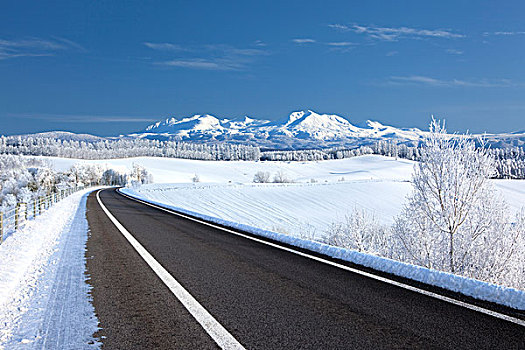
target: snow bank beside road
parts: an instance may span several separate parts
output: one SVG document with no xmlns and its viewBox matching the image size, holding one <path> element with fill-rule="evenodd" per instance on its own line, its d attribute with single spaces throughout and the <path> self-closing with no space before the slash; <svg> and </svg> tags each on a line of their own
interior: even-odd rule
<svg viewBox="0 0 525 350">
<path fill-rule="evenodd" d="M 307 231 L 308 237 L 320 238 L 329 230 L 332 223 L 343 222 L 346 215 L 350 215 L 355 207 L 361 208 L 374 215 L 380 224 L 391 225 L 395 218 L 401 211 L 406 197 L 413 188 L 409 182 L 390 179 L 385 175 L 384 178 L 375 180 L 356 180 L 343 182 L 280 184 L 224 184 L 208 183 L 186 184 L 146 184 L 134 190 L 141 197 L 225 220 L 244 224 L 261 229 L 285 233 L 300 237 Z M 511 180 L 494 180 L 496 187 L 508 202 L 512 213 L 517 212 L 525 200 L 525 181 Z"/>
<path fill-rule="evenodd" d="M 386 180 L 382 181 L 361 181 L 307 184 L 208 184 L 200 183 L 192 185 L 178 184 L 158 184 L 144 185 L 134 190 L 142 197 L 232 222 L 236 222 L 263 229 L 300 236 L 302 231 L 308 230 L 310 235 L 320 239 L 334 222 L 340 222 L 356 207 L 363 208 L 372 213 L 384 224 L 391 224 L 395 215 L 401 211 L 404 196 L 410 189 L 410 183 Z"/>
<path fill-rule="evenodd" d="M 212 216 L 206 215 L 164 203 L 145 198 L 133 190 L 123 189 L 123 193 L 150 203 L 167 208 L 211 222 L 243 231 L 301 248 L 316 252 L 335 258 L 354 263 L 398 276 L 404 277 L 430 285 L 446 289 L 479 299 L 511 307 L 520 310 L 525 310 L 525 291 L 496 285 L 448 273 L 434 270 L 389 259 L 369 254 L 332 246 L 325 244 L 270 231 L 235 222 L 220 219 Z"/>
<path fill-rule="evenodd" d="M 87 238 L 88 226 L 85 214 L 87 194 L 92 190 L 83 190 L 64 199 L 35 219 L 27 222 L 23 228 L 8 237 L 0 247 L 0 318 L 1 322 L 0 341 L 0 348 L 13 349 L 21 348 L 90 349 L 99 347 L 92 335 L 97 330 L 98 324 L 92 305 L 89 301 L 89 287 L 86 282 L 85 269 L 85 246 Z"/>
</svg>

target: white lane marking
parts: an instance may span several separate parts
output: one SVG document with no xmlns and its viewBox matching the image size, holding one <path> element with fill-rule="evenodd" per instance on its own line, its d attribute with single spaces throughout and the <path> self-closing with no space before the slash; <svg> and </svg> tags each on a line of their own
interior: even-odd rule
<svg viewBox="0 0 525 350">
<path fill-rule="evenodd" d="M 154 258 L 123 226 L 109 211 L 102 202 L 99 195 L 101 191 L 100 189 L 96 195 L 98 203 L 108 217 L 139 254 L 192 315 L 213 339 L 221 349 L 246 349 L 203 307 L 164 267 L 154 259 Z"/>
<path fill-rule="evenodd" d="M 124 193 L 117 189 L 118 193 L 125 197 L 149 206 L 211 227 L 224 231 L 264 244 L 308 258 L 364 276 L 386 283 L 428 296 L 475 311 L 517 324 L 521 326 L 525 326 L 525 321 L 520 319 L 478 306 L 461 301 L 432 292 L 409 285 L 380 276 L 350 267 L 328 260 L 299 251 L 270 242 L 222 227 L 211 223 L 194 218 L 160 206 L 135 198 Z"/>
</svg>

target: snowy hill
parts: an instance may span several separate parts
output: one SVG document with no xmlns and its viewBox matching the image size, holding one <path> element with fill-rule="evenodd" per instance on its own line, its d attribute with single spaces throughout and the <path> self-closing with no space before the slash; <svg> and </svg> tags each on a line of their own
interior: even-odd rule
<svg viewBox="0 0 525 350">
<path fill-rule="evenodd" d="M 78 134 L 70 132 L 62 131 L 51 131 L 49 132 L 44 132 L 31 134 L 18 135 L 23 138 L 33 137 L 31 138 L 54 139 L 59 139 L 65 141 L 78 141 L 93 142 L 103 140 L 105 138 L 89 134 Z"/>
</svg>

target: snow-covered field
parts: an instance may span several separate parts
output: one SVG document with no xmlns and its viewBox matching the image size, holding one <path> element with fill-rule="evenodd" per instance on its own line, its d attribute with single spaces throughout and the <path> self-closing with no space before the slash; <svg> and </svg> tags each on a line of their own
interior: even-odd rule
<svg viewBox="0 0 525 350">
<path fill-rule="evenodd" d="M 89 287 L 86 282 L 85 267 L 85 248 L 88 232 L 88 225 L 85 215 L 85 209 L 87 194 L 90 190 L 83 190 L 64 199 L 35 219 L 27 222 L 23 228 L 9 236 L 0 247 L 0 349 L 40 349 L 44 348 L 65 349 L 87 349 L 98 348 L 98 344 L 92 335 L 97 331 L 98 322 L 89 298 Z"/>
<path fill-rule="evenodd" d="M 79 161 L 88 164 L 99 164 L 128 172 L 134 162 L 143 166 L 153 175 L 154 184 L 146 185 L 136 190 L 146 198 L 216 217 L 257 227 L 292 234 L 297 234 L 307 229 L 321 235 L 332 222 L 339 221 L 356 206 L 362 207 L 374 213 L 381 222 L 391 223 L 393 216 L 400 211 L 405 194 L 410 190 L 409 181 L 414 162 L 379 156 L 365 156 L 348 159 L 316 162 L 250 162 L 246 161 L 218 162 L 146 157 L 97 161 Z M 296 183 L 290 184 L 252 184 L 254 174 L 259 171 L 268 172 L 273 177 L 279 170 Z M 56 158 L 45 158 L 52 162 L 58 170 L 66 170 L 79 160 Z M 192 179 L 197 174 L 202 182 L 192 184 Z"/>
<path fill-rule="evenodd" d="M 45 158 L 53 163 L 58 170 L 66 170 L 75 163 L 99 164 L 127 171 L 131 170 L 133 162 L 142 165 L 153 175 L 154 184 L 145 185 L 135 191 L 145 198 L 226 220 L 238 222 L 260 228 L 300 235 L 306 230 L 321 234 L 334 222 L 340 221 L 356 207 L 363 208 L 374 214 L 380 223 L 389 224 L 401 210 L 405 197 L 411 190 L 410 180 L 414 162 L 405 160 L 373 155 L 346 159 L 315 162 L 251 162 L 245 161 L 219 162 L 145 157 L 109 160 L 91 161 L 57 158 Z M 519 210 L 525 201 L 525 181 L 511 180 L 494 180 L 495 187 L 500 191 L 513 211 Z M 297 183 L 291 184 L 252 184 L 254 174 L 259 171 L 269 172 L 271 176 L 280 171 Z M 196 173 L 200 177 L 200 183 L 191 184 Z"/>
<path fill-rule="evenodd" d="M 259 171 L 269 172 L 272 176 L 278 171 L 282 171 L 291 179 L 297 182 L 309 182 L 312 178 L 319 182 L 336 182 L 343 177 L 347 180 L 380 180 L 384 179 L 399 180 L 409 179 L 414 162 L 406 160 L 396 160 L 392 158 L 380 156 L 363 156 L 360 157 L 326 161 L 298 162 L 290 162 L 268 161 L 263 162 L 247 161 L 226 161 L 222 162 L 191 160 L 168 158 L 140 157 L 134 158 L 103 160 L 83 160 L 49 157 L 37 157 L 50 161 L 59 171 L 68 169 L 76 163 L 95 164 L 130 171 L 133 163 L 144 166 L 153 176 L 154 183 L 190 183 L 195 174 L 199 175 L 201 183 L 248 183 L 252 182 L 254 174 Z"/>
<path fill-rule="evenodd" d="M 143 198 L 211 216 L 264 229 L 301 236 L 306 229 L 308 235 L 314 233 L 318 237 L 324 233 L 332 223 L 343 221 L 345 216 L 351 213 L 355 207 L 362 208 L 375 215 L 380 223 L 391 224 L 402 208 L 405 196 L 411 191 L 411 184 L 405 181 L 386 179 L 306 184 L 227 184 L 223 185 L 210 183 L 186 184 L 149 184 L 133 190 L 137 194 Z M 496 186 L 510 205 L 511 210 L 518 210 L 525 200 L 525 181 L 498 180 Z"/>
<path fill-rule="evenodd" d="M 295 235 L 311 234 L 322 235 L 332 223 L 340 221 L 356 207 L 365 209 L 374 214 L 380 223 L 391 224 L 395 216 L 401 211 L 405 198 L 411 191 L 410 180 L 414 162 L 407 160 L 374 155 L 337 160 L 313 162 L 261 162 L 243 161 L 221 162 L 146 157 L 106 160 L 82 160 L 47 157 L 40 157 L 48 160 L 59 170 L 68 170 L 74 163 L 97 164 L 128 172 L 134 163 L 142 165 L 153 175 L 154 184 L 145 185 L 135 191 L 145 198 L 226 220 Z M 525 201 L 525 181 L 515 180 L 494 180 L 495 187 L 504 197 L 512 211 L 519 211 Z M 258 171 L 269 172 L 272 178 L 279 170 L 296 183 L 290 184 L 252 184 L 253 178 Z M 192 179 L 197 174 L 201 183 L 192 184 Z"/>
<path fill-rule="evenodd" d="M 212 221 L 224 223 L 278 239 L 314 249 L 318 248 L 329 255 L 337 255 L 371 267 L 385 270 L 424 282 L 463 292 L 470 295 L 517 307 L 523 307 L 521 292 L 514 291 L 507 295 L 508 290 L 470 279 L 353 251 L 328 246 L 308 240 L 320 238 L 329 230 L 332 223 L 340 222 L 357 207 L 374 214 L 380 223 L 388 226 L 400 212 L 406 197 L 411 191 L 410 181 L 414 162 L 373 155 L 347 159 L 316 162 L 218 162 L 146 157 L 110 160 L 89 161 L 55 158 L 46 158 L 60 170 L 65 170 L 75 163 L 99 164 L 114 168 L 129 171 L 134 163 L 142 166 L 152 174 L 154 183 L 123 191 L 149 201 L 197 214 Z M 525 181 L 513 180 L 493 180 L 494 187 L 506 200 L 511 211 L 519 211 L 525 202 Z M 253 184 L 253 177 L 258 171 L 269 172 L 272 176 L 278 172 L 282 172 L 295 183 L 275 184 Z M 196 174 L 201 182 L 191 183 Z"/>
<path fill-rule="evenodd" d="M 365 209 L 374 214 L 380 223 L 391 224 L 394 218 L 401 210 L 406 197 L 411 191 L 410 181 L 414 162 L 406 160 L 373 155 L 336 160 L 313 162 L 262 162 L 242 161 L 220 162 L 146 157 L 106 160 L 82 160 L 47 157 L 40 157 L 48 160 L 59 170 L 68 170 L 74 163 L 97 164 L 128 172 L 134 163 L 141 165 L 153 175 L 153 183 L 134 190 L 142 197 L 211 216 L 260 228 L 301 236 L 305 230 L 310 234 L 322 235 L 332 223 L 340 221 L 356 207 Z M 519 211 L 525 202 L 525 180 L 493 180 L 495 187 L 503 196 L 513 212 Z M 296 183 L 290 184 L 252 184 L 253 178 L 258 171 L 269 172 L 272 178 L 279 170 Z M 196 173 L 200 179 L 201 183 L 191 183 Z"/>
</svg>

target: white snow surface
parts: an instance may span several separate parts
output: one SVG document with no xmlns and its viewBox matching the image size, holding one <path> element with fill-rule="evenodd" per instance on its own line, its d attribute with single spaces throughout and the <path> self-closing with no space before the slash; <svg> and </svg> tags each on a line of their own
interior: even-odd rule
<svg viewBox="0 0 525 350">
<path fill-rule="evenodd" d="M 332 222 L 342 219 L 356 206 L 371 211 L 382 223 L 389 224 L 401 210 L 406 197 L 411 191 L 410 179 L 415 162 L 407 160 L 375 155 L 357 157 L 338 160 L 305 162 L 259 161 L 230 161 L 226 162 L 147 157 L 105 160 L 83 160 L 49 157 L 38 157 L 50 161 L 58 171 L 66 170 L 76 163 L 96 164 L 130 172 L 134 163 L 141 165 L 153 176 L 154 184 L 143 186 L 140 190 L 142 196 L 201 213 L 266 229 L 279 228 L 291 233 L 299 227 L 314 226 L 317 233 L 322 233 Z M 525 180 L 493 180 L 495 187 L 503 196 L 509 205 L 511 211 L 516 212 L 525 204 Z M 296 184 L 252 184 L 253 178 L 257 171 L 269 172 L 271 177 L 280 170 Z M 190 186 L 196 173 L 202 182 Z M 266 222 L 265 227 L 260 227 L 262 221 Z M 309 183 L 313 178 L 317 183 Z"/>
<path fill-rule="evenodd" d="M 154 183 L 190 183 L 195 174 L 198 174 L 202 182 L 211 183 L 251 183 L 254 175 L 258 170 L 268 172 L 273 176 L 278 171 L 282 171 L 291 179 L 297 182 L 308 182 L 312 179 L 321 182 L 327 181 L 336 182 L 343 177 L 347 180 L 409 180 L 413 169 L 414 162 L 412 161 L 375 155 L 363 156 L 338 160 L 299 162 L 269 161 L 206 161 L 169 158 L 141 157 L 119 159 L 97 160 L 84 160 L 50 157 L 36 157 L 50 161 L 59 172 L 67 170 L 76 163 L 95 164 L 130 171 L 134 163 L 141 165 L 146 168 L 149 173 L 153 174 Z"/>
<path fill-rule="evenodd" d="M 87 189 L 73 194 L 57 203 L 35 219 L 28 221 L 22 229 L 9 235 L 0 247 L 0 349 L 90 349 L 99 348 L 99 344 L 92 334 L 98 330 L 98 323 L 93 306 L 90 302 L 90 288 L 86 281 L 85 248 L 88 235 L 88 225 L 85 215 L 87 194 L 92 190 Z"/>
</svg>

